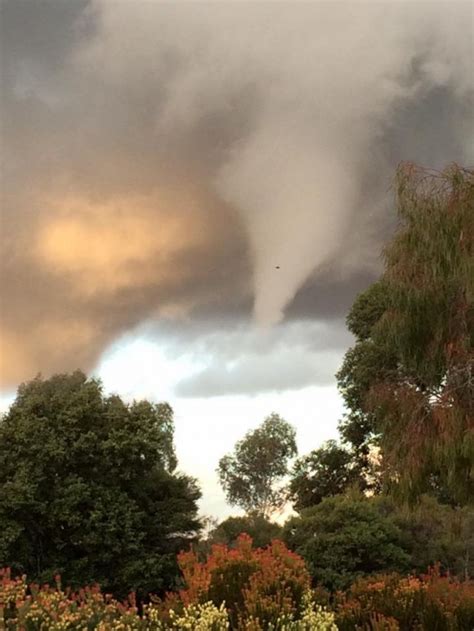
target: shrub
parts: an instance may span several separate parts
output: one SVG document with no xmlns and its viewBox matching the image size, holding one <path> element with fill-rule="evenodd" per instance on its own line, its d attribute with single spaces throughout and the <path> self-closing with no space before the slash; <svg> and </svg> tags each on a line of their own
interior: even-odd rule
<svg viewBox="0 0 474 631">
<path fill-rule="evenodd" d="M 311 593 L 308 590 L 303 597 L 303 608 L 300 620 L 294 620 L 293 613 L 278 619 L 275 625 L 271 623 L 267 626 L 268 631 L 337 631 L 334 614 L 325 610 L 320 606 L 315 604 Z"/>
<path fill-rule="evenodd" d="M 154 602 L 144 606 L 140 616 L 132 596 L 126 603 L 120 603 L 109 596 L 102 594 L 98 587 L 81 589 L 77 594 L 62 590 L 59 580 L 54 588 L 33 586 L 27 587 L 25 577 L 13 579 L 8 570 L 0 570 L 0 628 L 10 631 L 83 631 L 88 630 L 111 631 L 226 631 L 232 627 L 224 602 L 218 607 L 211 602 L 183 604 L 181 600 L 168 600 L 168 606 L 172 602 L 179 607 L 164 607 L 164 603 Z M 254 615 L 239 621 L 239 628 L 247 631 L 335 631 L 334 615 L 314 605 L 310 592 L 306 592 L 302 600 L 302 610 L 300 618 L 292 611 L 278 616 L 268 625 Z"/>
<path fill-rule="evenodd" d="M 303 597 L 310 585 L 310 577 L 301 557 L 287 549 L 283 542 L 275 540 L 265 549 L 252 549 L 252 538 L 244 534 L 239 537 L 234 548 L 230 549 L 224 545 L 215 545 L 204 562 L 200 562 L 195 552 L 185 552 L 179 555 L 178 561 L 187 587 L 179 593 L 183 605 L 211 600 L 218 607 L 224 600 L 228 608 L 232 628 L 242 627 L 244 620 L 258 620 L 262 625 L 275 624 L 279 617 L 295 613 L 298 617 L 302 609 Z"/>
<path fill-rule="evenodd" d="M 421 577 L 402 577 L 396 574 L 360 579 L 344 594 L 338 593 L 336 605 L 336 621 L 340 631 L 359 629 L 376 630 L 383 629 L 406 630 L 417 629 L 429 631 L 471 631 L 474 627 L 474 585 L 472 581 L 461 582 L 448 576 L 441 576 L 436 569 Z"/>
<path fill-rule="evenodd" d="M 184 603 L 183 596 L 193 593 L 186 590 L 168 597 L 167 601 L 152 601 L 139 611 L 132 596 L 123 604 L 102 593 L 98 587 L 85 588 L 76 593 L 61 589 L 59 577 L 55 586 L 27 586 L 25 577 L 12 578 L 8 570 L 0 570 L 0 628 L 12 631 L 165 631 L 293 631 L 471 631 L 474 627 L 474 581 L 461 582 L 448 576 L 441 576 L 436 569 L 421 577 L 392 574 L 360 579 L 345 593 L 335 594 L 332 613 L 315 604 L 315 594 L 306 588 L 298 604 L 285 590 L 268 590 L 271 581 L 265 579 L 266 572 L 274 577 L 274 571 L 260 571 L 260 567 L 251 576 L 243 588 L 242 607 L 234 623 L 224 602 L 217 604 L 208 600 Z M 272 551 L 275 559 L 283 548 Z M 279 577 L 286 583 L 285 572 Z M 202 580 L 198 592 L 202 594 Z M 222 565 L 222 554 L 218 560 Z"/>
<path fill-rule="evenodd" d="M 59 580 L 54 588 L 47 586 L 40 587 L 32 585 L 28 590 L 25 577 L 13 579 L 8 570 L 0 570 L 0 627 L 12 631 L 55 631 L 95 629 L 99 631 L 165 631 L 180 630 L 209 631 L 226 631 L 229 627 L 228 617 L 223 604 L 219 609 L 211 603 L 191 605 L 178 614 L 169 610 L 165 620 L 156 604 L 145 605 L 141 617 L 132 597 L 125 603 L 121 603 L 108 596 L 101 593 L 98 587 L 85 588 L 76 593 L 61 590 Z"/>
</svg>

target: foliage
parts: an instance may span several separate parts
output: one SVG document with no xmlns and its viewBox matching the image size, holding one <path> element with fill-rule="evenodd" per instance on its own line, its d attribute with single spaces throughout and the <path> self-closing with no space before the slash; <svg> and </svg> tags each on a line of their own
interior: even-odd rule
<svg viewBox="0 0 474 631">
<path fill-rule="evenodd" d="M 405 497 L 415 498 L 424 492 L 433 490 L 459 503 L 471 502 L 474 497 L 474 381 L 472 376 L 474 339 L 474 172 L 462 169 L 454 165 L 441 173 L 429 172 L 410 165 L 401 165 L 397 175 L 399 229 L 385 250 L 385 272 L 380 280 L 356 300 L 346 322 L 356 337 L 356 345 L 346 355 L 338 380 L 349 413 L 341 425 L 341 433 L 363 457 L 374 443 L 381 445 L 386 480 Z"/>
<path fill-rule="evenodd" d="M 288 546 L 303 557 L 314 581 L 322 584 L 332 590 L 346 588 L 359 577 L 375 572 L 396 570 L 405 571 L 409 569 L 410 557 L 405 546 L 402 532 L 390 517 L 383 515 L 372 501 L 360 496 L 338 497 L 324 499 L 319 505 L 303 510 L 300 516 L 291 518 L 284 526 L 284 539 Z"/>
<path fill-rule="evenodd" d="M 383 313 L 388 300 L 386 285 L 378 281 L 357 297 L 346 319 L 349 329 L 356 337 L 356 345 L 347 351 L 341 368 L 337 374 L 338 386 L 346 406 L 349 411 L 340 425 L 341 438 L 353 447 L 363 463 L 373 445 L 378 445 L 378 437 L 380 433 L 376 418 L 366 406 L 366 398 L 372 384 L 396 370 L 397 362 L 396 356 L 376 341 L 370 333 L 378 322 Z"/>
<path fill-rule="evenodd" d="M 421 577 L 405 577 L 395 574 L 361 579 L 354 584 L 346 594 L 338 594 L 336 608 L 336 623 L 340 631 L 353 631 L 354 629 L 406 631 L 417 629 L 421 631 L 471 631 L 474 627 L 474 582 L 461 582 L 446 576 L 442 576 L 435 570 L 429 574 Z"/>
<path fill-rule="evenodd" d="M 168 623 L 171 629 L 189 629 L 195 631 L 225 631 L 230 628 L 228 616 L 223 602 L 218 609 L 212 602 L 201 604 L 192 604 L 185 608 L 182 614 L 176 614 L 170 610 L 170 623 Z M 166 623 L 162 623 L 164 629 Z"/>
<path fill-rule="evenodd" d="M 424 572 L 427 567 L 438 564 L 441 570 L 466 580 L 470 577 L 474 577 L 474 511 L 469 507 L 453 507 L 438 502 L 432 496 L 423 496 L 415 507 L 409 508 L 390 501 L 386 498 L 377 499 L 378 510 L 391 519 L 401 531 L 403 536 L 404 547 L 410 556 L 410 569 L 418 573 Z"/>
<path fill-rule="evenodd" d="M 302 595 L 299 610 L 295 607 L 286 610 L 270 621 L 258 617 L 254 612 L 238 621 L 237 626 L 232 626 L 224 602 L 218 607 L 212 602 L 195 602 L 175 608 L 165 608 L 165 603 L 157 601 L 145 605 L 139 610 L 132 595 L 123 603 L 101 593 L 98 587 L 84 588 L 75 593 L 62 588 L 58 576 L 54 587 L 33 585 L 27 588 L 25 577 L 12 578 L 9 570 L 0 570 L 0 626 L 8 631 L 57 631 L 93 629 L 100 631 L 225 631 L 232 628 L 242 631 L 351 631 L 355 629 L 371 631 L 387 630 L 398 631 L 471 631 L 474 624 L 474 581 L 461 582 L 448 576 L 442 576 L 436 567 L 426 575 L 405 577 L 395 573 L 359 579 L 345 592 L 338 592 L 334 598 L 331 612 L 315 604 L 313 595 L 308 589 Z"/>
<path fill-rule="evenodd" d="M 215 545 L 207 559 L 201 563 L 194 551 L 181 553 L 179 557 L 179 564 L 182 571 L 186 587 L 178 593 L 180 600 L 185 606 L 193 603 L 211 601 L 217 605 L 224 601 L 228 608 L 232 628 L 247 629 L 246 623 L 249 619 L 258 620 L 261 625 L 275 624 L 280 617 L 301 612 L 303 596 L 309 587 L 310 578 L 303 561 L 299 556 L 289 551 L 281 541 L 276 540 L 265 549 L 254 549 L 250 536 L 242 535 L 237 540 L 236 547 L 231 549 L 223 545 Z M 175 597 L 171 595 L 171 602 L 176 603 Z"/>
<path fill-rule="evenodd" d="M 372 331 L 383 315 L 388 303 L 387 287 L 382 281 L 378 281 L 357 297 L 346 319 L 348 327 L 356 339 L 356 344 L 346 352 L 342 365 L 337 375 L 338 387 L 348 411 L 338 426 L 343 443 L 350 446 L 348 452 L 353 456 L 349 466 L 361 473 L 366 489 L 375 494 L 386 489 L 387 467 L 380 448 L 381 429 L 376 415 L 367 405 L 367 396 L 373 384 L 396 370 L 397 360 L 395 355 L 373 338 Z"/>
<path fill-rule="evenodd" d="M 25 577 L 13 579 L 8 570 L 0 570 L 0 625 L 8 631 L 56 631 L 94 629 L 98 631 L 185 631 L 225 631 L 231 628 L 224 602 L 218 607 L 211 602 L 190 604 L 178 612 L 172 609 L 163 610 L 158 603 L 145 604 L 140 614 L 131 595 L 126 602 L 121 603 L 104 594 L 96 587 L 82 589 L 76 593 L 63 590 L 58 579 L 55 588 L 32 586 L 28 592 Z M 263 627 L 259 619 L 252 617 L 246 619 L 242 628 L 248 631 L 335 631 L 334 614 L 315 604 L 309 591 L 303 595 L 301 617 L 296 617 L 293 612 L 277 618 L 275 622 Z"/>
<path fill-rule="evenodd" d="M 406 494 L 419 492 L 430 472 L 438 473 L 460 502 L 474 499 L 474 381 L 472 375 L 474 356 L 474 174 L 454 166 L 441 174 L 431 174 L 407 165 L 399 170 L 398 179 L 400 229 L 385 251 L 386 269 L 384 276 L 390 299 L 388 309 L 378 326 L 377 336 L 396 353 L 405 375 L 376 384 L 369 396 L 369 406 L 381 416 L 385 451 L 391 462 L 396 462 L 402 487 Z"/>
<path fill-rule="evenodd" d="M 12 579 L 9 571 L 0 569 L 0 621 L 8 631 L 56 631 L 94 629 L 98 631 L 163 631 L 182 630 L 207 631 L 226 631 L 229 627 L 228 617 L 223 604 L 219 609 L 211 603 L 191 605 L 178 614 L 168 610 L 166 620 L 162 617 L 159 606 L 153 604 L 144 605 L 141 617 L 132 596 L 124 603 L 119 602 L 108 596 L 101 593 L 98 587 L 85 588 L 76 593 L 63 590 L 58 579 L 55 587 L 33 585 L 28 592 L 25 577 Z"/>
<path fill-rule="evenodd" d="M 288 461 L 296 455 L 297 451 L 294 428 L 277 414 L 272 414 L 256 429 L 247 433 L 245 437 L 236 444 L 233 454 L 226 455 L 219 461 L 218 472 L 221 484 L 231 505 L 239 506 L 247 512 L 253 512 L 258 513 L 268 518 L 274 511 L 282 506 L 286 499 L 285 490 L 277 485 L 288 472 Z"/>
<path fill-rule="evenodd" d="M 142 594 L 172 588 L 178 576 L 176 553 L 185 547 L 198 529 L 197 502 L 200 494 L 193 479 L 174 473 L 176 462 L 173 445 L 173 418 L 170 406 L 165 404 L 156 405 L 143 401 L 127 405 L 117 396 L 104 397 L 99 382 L 78 372 L 71 375 L 58 375 L 47 380 L 38 378 L 19 387 L 16 399 L 0 423 L 0 564 L 9 565 L 17 572 L 27 573 L 38 582 L 50 581 L 59 572 L 72 587 L 98 582 L 108 591 L 124 597 L 131 588 Z"/>
<path fill-rule="evenodd" d="M 244 533 L 248 535 L 252 538 L 253 546 L 259 548 L 268 546 L 275 539 L 281 537 L 281 532 L 282 528 L 279 524 L 272 522 L 257 514 L 251 514 L 240 517 L 230 517 L 220 523 L 209 535 L 209 541 L 213 544 L 224 544 L 231 547 L 234 547 L 239 536 Z"/>
<path fill-rule="evenodd" d="M 438 564 L 441 570 L 464 579 L 474 576 L 474 512 L 468 507 L 459 508 L 440 503 L 430 496 L 422 497 L 416 507 L 401 505 L 389 496 L 363 497 L 353 493 L 345 497 L 336 497 L 330 502 L 326 500 L 318 506 L 319 511 L 303 510 L 300 517 L 291 519 L 285 526 L 283 536 L 288 545 L 305 558 L 314 580 L 321 581 L 331 589 L 346 587 L 358 575 L 366 575 L 373 571 L 410 570 L 418 573 L 426 571 L 427 567 Z"/>
<path fill-rule="evenodd" d="M 293 500 L 295 509 L 299 511 L 305 508 L 319 504 L 324 498 L 341 494 L 350 488 L 356 486 L 361 490 L 365 489 L 367 485 L 362 469 L 355 460 L 353 453 L 333 440 L 329 440 L 320 448 L 297 460 L 293 468 L 292 475 L 289 487 L 291 499 Z"/>
<path fill-rule="evenodd" d="M 315 604 L 311 592 L 307 591 L 304 595 L 302 601 L 302 611 L 300 619 L 295 619 L 294 613 L 288 614 L 279 618 L 275 624 L 271 623 L 264 628 L 268 631 L 337 631 L 334 614 Z M 263 628 L 259 622 L 252 619 L 247 622 L 246 630 L 256 629 L 254 631 L 259 631 Z"/>
</svg>

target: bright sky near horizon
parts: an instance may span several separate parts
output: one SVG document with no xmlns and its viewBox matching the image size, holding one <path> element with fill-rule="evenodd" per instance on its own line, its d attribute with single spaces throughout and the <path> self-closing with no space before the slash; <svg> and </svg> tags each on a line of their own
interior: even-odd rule
<svg viewBox="0 0 474 631">
<path fill-rule="evenodd" d="M 276 412 L 293 424 L 297 431 L 297 442 L 300 455 L 306 453 L 326 440 L 337 437 L 337 421 L 341 418 L 343 410 L 342 401 L 333 382 L 323 386 L 310 386 L 286 390 L 275 390 L 251 395 L 239 394 L 208 397 L 196 397 L 180 396 L 176 391 L 178 384 L 191 375 L 196 375 L 203 366 L 189 354 L 174 360 L 166 355 L 158 341 L 131 335 L 114 343 L 94 372 L 102 380 L 105 393 L 118 393 L 126 402 L 141 398 L 156 402 L 168 401 L 174 409 L 175 427 L 175 444 L 179 463 L 178 468 L 188 474 L 198 478 L 203 494 L 200 504 L 201 514 L 221 519 L 233 514 L 241 514 L 240 510 L 227 504 L 215 471 L 219 459 L 241 439 L 247 431 L 256 428 L 270 412 Z M 9 394 L 0 398 L 0 410 L 6 410 L 15 395 Z M 340 353 L 328 359 L 334 367 L 343 358 Z M 267 370 L 271 370 L 270 363 L 275 361 L 275 353 L 267 357 Z"/>
<path fill-rule="evenodd" d="M 269 413 L 276 412 L 293 424 L 297 431 L 297 441 L 300 454 L 306 453 L 328 439 L 337 437 L 337 422 L 342 416 L 342 402 L 334 383 L 323 386 L 313 386 L 283 391 L 274 391 L 247 396 L 242 394 L 207 397 L 181 397 L 175 393 L 175 386 L 188 374 L 197 371 L 191 359 L 168 361 L 156 342 L 138 338 L 116 344 L 104 358 L 97 370 L 106 391 L 118 393 L 126 399 L 145 398 L 158 402 L 164 400 L 172 405 L 175 415 L 175 441 L 180 469 L 199 479 L 203 494 L 200 506 L 202 514 L 221 519 L 232 514 L 241 514 L 239 510 L 227 505 L 215 471 L 219 459 L 232 448 L 247 431 L 258 426 Z"/>
</svg>

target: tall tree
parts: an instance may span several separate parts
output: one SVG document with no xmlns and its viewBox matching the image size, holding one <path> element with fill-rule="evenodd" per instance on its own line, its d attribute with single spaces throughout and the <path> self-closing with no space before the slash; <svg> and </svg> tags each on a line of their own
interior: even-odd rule
<svg viewBox="0 0 474 631">
<path fill-rule="evenodd" d="M 349 327 L 356 337 L 356 346 L 347 353 L 338 379 L 349 413 L 341 427 L 341 434 L 356 447 L 363 456 L 374 442 L 381 446 L 388 477 L 406 497 L 412 497 L 432 488 L 439 489 L 461 503 L 474 501 L 474 301 L 474 172 L 453 166 L 441 173 L 428 171 L 409 165 L 401 165 L 397 175 L 399 228 L 385 250 L 385 270 L 381 280 L 358 298 L 348 318 Z"/>
<path fill-rule="evenodd" d="M 58 571 L 66 583 L 74 586 L 97 581 L 107 590 L 123 596 L 132 588 L 142 593 L 172 588 L 178 575 L 175 556 L 198 532 L 197 503 L 200 493 L 193 479 L 175 472 L 176 460 L 173 444 L 173 413 L 169 405 L 142 401 L 127 405 L 117 396 L 104 397 L 100 382 L 77 372 L 70 375 L 58 375 L 46 380 L 38 378 L 19 387 L 16 399 L 0 423 L 0 566 L 8 565 L 40 581 L 49 580 Z"/>
<path fill-rule="evenodd" d="M 285 489 L 279 484 L 288 473 L 289 460 L 297 455 L 296 436 L 294 428 L 277 414 L 272 414 L 256 429 L 247 433 L 245 437 L 237 443 L 233 453 L 225 456 L 221 459 L 217 470 L 221 484 L 231 505 L 239 506 L 249 513 L 253 512 L 268 517 L 285 503 L 286 497 Z"/>
</svg>

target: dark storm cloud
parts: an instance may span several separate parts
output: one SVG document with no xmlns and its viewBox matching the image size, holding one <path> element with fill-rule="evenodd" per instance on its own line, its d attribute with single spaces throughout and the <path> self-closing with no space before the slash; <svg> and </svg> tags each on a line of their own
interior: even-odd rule
<svg viewBox="0 0 474 631">
<path fill-rule="evenodd" d="M 8 385 L 37 373 L 93 366 L 108 343 L 141 323 L 176 316 L 183 337 L 192 331 L 194 342 L 210 327 L 232 329 L 252 312 L 264 324 L 275 322 L 285 313 L 288 320 L 339 320 L 330 335 L 343 330 L 342 319 L 355 294 L 375 278 L 380 268 L 379 249 L 392 224 L 390 182 L 396 163 L 405 158 L 438 167 L 451 160 L 471 162 L 472 34 L 470 3 L 349 3 L 260 4 L 252 3 L 186 4 L 10 0 L 2 4 L 2 142 L 4 153 L 2 186 L 1 379 Z M 219 349 L 198 382 L 182 384 L 183 393 L 250 388 L 263 368 L 250 347 L 230 371 Z M 302 357 L 288 382 L 307 383 L 310 372 L 323 383 L 311 359 Z M 277 379 L 258 387 L 284 387 Z M 309 325 L 305 345 L 311 346 L 312 333 Z"/>
</svg>

